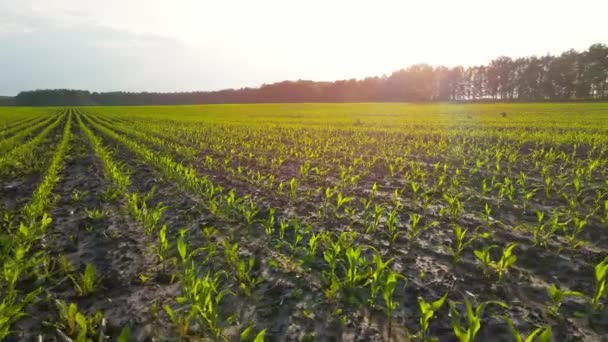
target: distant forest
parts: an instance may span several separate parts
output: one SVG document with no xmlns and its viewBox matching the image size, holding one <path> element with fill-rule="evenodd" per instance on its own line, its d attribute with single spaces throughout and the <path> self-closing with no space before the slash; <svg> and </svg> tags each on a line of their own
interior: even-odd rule
<svg viewBox="0 0 608 342">
<path fill-rule="evenodd" d="M 227 103 L 333 102 L 408 102 L 453 101 L 595 101 L 608 100 L 608 44 L 594 44 L 582 53 L 571 49 L 558 56 L 524 57 L 513 59 L 509 57 L 498 57 L 486 65 L 466 67 L 458 66 L 450 68 L 443 66 L 434 67 L 426 64 L 417 64 L 385 76 L 327 82 L 317 82 L 305 80 L 289 81 L 263 85 L 258 88 L 227 89 L 218 91 L 161 93 L 145 92 L 94 92 L 66 89 L 25 91 L 12 98 L 0 98 L 0 102 L 9 105 L 39 106 L 62 105 L 161 105 Z"/>
</svg>

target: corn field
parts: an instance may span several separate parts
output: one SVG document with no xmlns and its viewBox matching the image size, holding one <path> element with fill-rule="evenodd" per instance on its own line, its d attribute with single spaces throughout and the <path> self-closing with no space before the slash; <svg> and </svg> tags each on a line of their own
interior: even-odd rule
<svg viewBox="0 0 608 342">
<path fill-rule="evenodd" d="M 604 341 L 608 331 L 608 104 L 335 104 L 218 105 L 146 107 L 0 108 L 0 340 L 126 341 Z"/>
</svg>

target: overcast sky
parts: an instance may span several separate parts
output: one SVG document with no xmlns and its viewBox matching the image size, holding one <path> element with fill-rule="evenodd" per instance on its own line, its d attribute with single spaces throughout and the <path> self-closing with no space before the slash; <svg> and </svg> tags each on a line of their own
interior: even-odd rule
<svg viewBox="0 0 608 342">
<path fill-rule="evenodd" d="M 110 90 L 149 91 L 211 90 L 232 87 L 257 86 L 287 79 L 331 80 L 381 75 L 420 62 L 436 65 L 471 65 L 485 63 L 498 56 L 505 55 L 513 57 L 561 53 L 570 48 L 581 50 L 596 42 L 608 43 L 608 0 L 465 0 L 335 1 L 326 0 L 276 1 L 130 0 L 0 0 L 0 95 L 14 95 L 22 90 L 46 88 L 72 88 L 106 91 Z"/>
</svg>

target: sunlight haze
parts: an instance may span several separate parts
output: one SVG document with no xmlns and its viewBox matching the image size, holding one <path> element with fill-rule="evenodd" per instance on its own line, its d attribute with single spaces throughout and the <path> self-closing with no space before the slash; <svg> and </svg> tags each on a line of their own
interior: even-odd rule
<svg viewBox="0 0 608 342">
<path fill-rule="evenodd" d="M 0 0 L 0 64 L 3 70 L 0 79 L 0 95 L 13 95 L 22 90 L 42 88 L 75 88 L 102 91 L 114 90 L 151 91 L 209 90 L 253 86 L 285 80 L 331 80 L 380 76 L 417 63 L 452 66 L 481 64 L 501 55 L 516 57 L 532 55 L 558 54 L 571 48 L 582 50 L 608 37 L 604 16 L 608 11 L 608 2 L 602 0 L 560 1 L 510 1 L 507 7 L 503 1 L 234 1 L 106 1 L 102 2 L 67 0 L 47 1 L 16 1 Z"/>
</svg>

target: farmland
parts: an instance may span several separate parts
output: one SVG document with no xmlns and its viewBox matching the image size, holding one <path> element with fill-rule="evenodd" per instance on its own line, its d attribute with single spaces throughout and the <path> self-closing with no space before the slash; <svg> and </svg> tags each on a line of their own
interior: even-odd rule
<svg viewBox="0 0 608 342">
<path fill-rule="evenodd" d="M 128 340 L 334 341 L 432 341 L 522 341 L 529 337 L 542 341 L 600 341 L 608 335 L 608 107 L 604 104 L 276 104 L 140 107 L 0 108 L 0 297 L 0 336 L 9 340 L 31 340 L 39 336 L 67 341 Z"/>
</svg>

